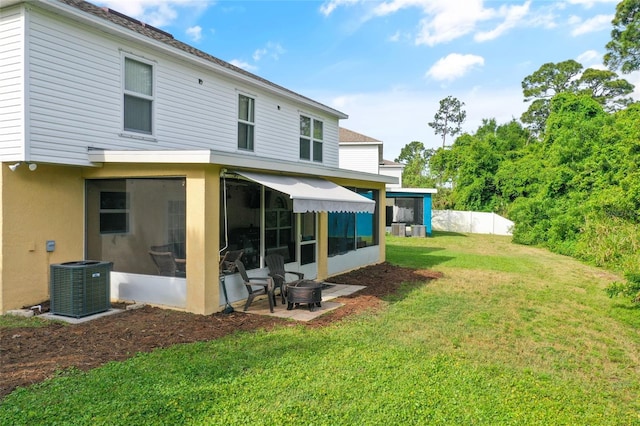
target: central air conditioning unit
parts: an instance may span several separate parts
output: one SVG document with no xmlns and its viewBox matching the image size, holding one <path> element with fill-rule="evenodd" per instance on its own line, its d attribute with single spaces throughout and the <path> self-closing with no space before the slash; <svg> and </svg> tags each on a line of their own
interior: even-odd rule
<svg viewBox="0 0 640 426">
<path fill-rule="evenodd" d="M 106 311 L 111 308 L 110 299 L 110 274 L 113 264 L 109 262 L 83 260 L 50 265 L 50 313 L 78 318 Z"/>
</svg>

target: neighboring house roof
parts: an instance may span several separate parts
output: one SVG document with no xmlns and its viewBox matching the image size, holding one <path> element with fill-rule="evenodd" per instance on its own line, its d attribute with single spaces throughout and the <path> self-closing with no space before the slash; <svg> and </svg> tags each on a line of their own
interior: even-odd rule
<svg viewBox="0 0 640 426">
<path fill-rule="evenodd" d="M 379 165 L 382 161 L 383 149 L 383 142 L 374 138 L 367 136 L 345 128 L 341 127 L 339 129 L 339 145 L 378 145 L 378 158 Z"/>
<path fill-rule="evenodd" d="M 382 141 L 373 138 L 356 132 L 342 127 L 339 127 L 339 143 L 357 143 L 378 144 L 382 144 Z"/>
<path fill-rule="evenodd" d="M 91 3 L 81 0 L 57 0 L 58 3 L 62 3 L 130 30 L 149 38 L 190 54 L 248 78 L 278 91 L 283 92 L 315 105 L 326 111 L 330 112 L 343 119 L 349 118 L 346 114 L 285 88 L 211 55 L 173 38 L 171 34 L 116 11 L 105 7 L 99 7 Z M 55 3 L 47 0 L 41 0 L 41 4 L 45 7 L 53 5 Z"/>
<path fill-rule="evenodd" d="M 400 163 L 389 160 L 387 160 L 383 159 L 380 164 L 382 166 L 392 166 L 403 167 L 406 165 L 401 163 Z"/>
</svg>

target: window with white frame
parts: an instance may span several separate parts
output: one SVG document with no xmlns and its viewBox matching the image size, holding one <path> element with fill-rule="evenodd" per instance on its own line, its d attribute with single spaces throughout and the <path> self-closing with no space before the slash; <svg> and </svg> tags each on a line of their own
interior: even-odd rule
<svg viewBox="0 0 640 426">
<path fill-rule="evenodd" d="M 152 127 L 153 115 L 153 105 L 154 99 L 153 86 L 154 72 L 153 65 L 133 59 L 129 57 L 124 57 L 124 130 L 131 132 L 141 133 L 149 135 L 153 133 Z"/>
<path fill-rule="evenodd" d="M 316 162 L 323 162 L 323 123 L 322 121 L 301 115 L 300 118 L 300 159 L 305 160 L 312 160 Z"/>
<path fill-rule="evenodd" d="M 254 117 L 255 101 L 253 98 L 240 94 L 238 104 L 238 148 L 243 150 L 254 151 L 254 131 L 255 121 Z"/>
</svg>

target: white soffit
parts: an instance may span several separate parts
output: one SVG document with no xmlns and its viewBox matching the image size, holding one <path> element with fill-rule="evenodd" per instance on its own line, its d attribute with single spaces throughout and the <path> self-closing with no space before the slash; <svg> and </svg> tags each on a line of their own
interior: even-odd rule
<svg viewBox="0 0 640 426">
<path fill-rule="evenodd" d="M 346 188 L 324 179 L 304 177 L 266 174 L 242 171 L 236 173 L 246 178 L 275 190 L 289 195 L 293 202 L 293 213 L 318 212 L 351 212 L 374 213 L 375 209 L 375 202 Z"/>
</svg>

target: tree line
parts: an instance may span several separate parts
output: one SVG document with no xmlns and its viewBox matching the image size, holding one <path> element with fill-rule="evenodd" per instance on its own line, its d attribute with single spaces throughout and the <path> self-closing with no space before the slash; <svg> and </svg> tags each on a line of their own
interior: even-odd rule
<svg viewBox="0 0 640 426">
<path fill-rule="evenodd" d="M 610 42 L 606 46 L 604 64 L 608 69 L 585 68 L 574 60 L 545 64 L 522 81 L 523 96 L 529 107 L 518 120 L 501 125 L 494 119 L 485 119 L 475 132 L 458 135 L 465 118 L 464 103 L 450 96 L 442 100 L 433 122 L 427 123 L 442 140 L 442 147 L 427 150 L 420 141 L 412 141 L 402 149 L 396 161 L 404 163 L 403 185 L 409 187 L 437 187 L 438 193 L 434 200 L 434 208 L 496 212 L 514 221 L 513 240 L 518 243 L 544 246 L 556 252 L 624 272 L 628 282 L 610 286 L 610 294 L 626 293 L 640 303 L 640 103 L 629 98 L 635 87 L 617 74 L 640 70 L 640 0 L 624 0 L 617 5 Z M 446 145 L 447 136 L 456 137 L 450 146 Z"/>
</svg>

